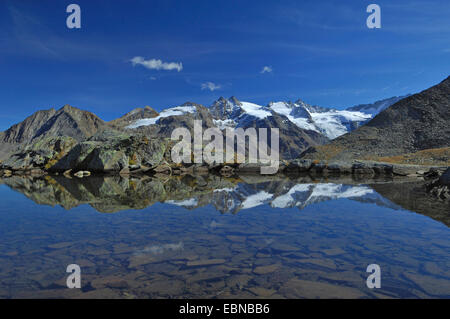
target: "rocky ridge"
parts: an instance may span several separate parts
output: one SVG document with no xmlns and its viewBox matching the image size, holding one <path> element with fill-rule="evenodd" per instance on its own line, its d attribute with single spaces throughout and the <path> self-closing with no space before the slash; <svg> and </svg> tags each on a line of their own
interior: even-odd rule
<svg viewBox="0 0 450 319">
<path fill-rule="evenodd" d="M 440 83 L 426 90 L 403 99 L 381 112 L 366 124 L 351 132 L 337 138 L 327 145 L 314 147 L 309 149 L 300 156 L 303 158 L 325 160 L 344 160 L 357 159 L 376 160 L 382 157 L 396 156 L 409 153 L 413 153 L 429 149 L 434 149 L 450 147 L 450 76 Z"/>
<path fill-rule="evenodd" d="M 67 105 L 58 110 L 52 109 L 37 112 L 0 134 L 0 174 L 5 176 L 27 174 L 37 175 L 49 173 L 84 176 L 92 173 L 149 174 L 179 174 L 183 171 L 211 171 L 229 175 L 239 172 L 258 173 L 262 165 L 236 162 L 205 164 L 172 163 L 170 151 L 175 142 L 170 139 L 173 129 L 183 127 L 193 133 L 195 120 L 201 121 L 203 130 L 211 128 L 224 132 L 228 128 L 278 128 L 280 133 L 280 172 L 319 174 L 387 175 L 392 176 L 417 175 L 419 171 L 447 165 L 449 142 L 449 100 L 450 82 L 449 78 L 434 87 L 403 99 L 396 97 L 371 104 L 358 106 L 342 111 L 309 105 L 300 100 L 293 102 L 276 102 L 263 106 L 241 101 L 234 97 L 228 99 L 220 98 L 209 107 L 190 102 L 158 112 L 150 107 L 138 108 L 113 121 L 105 122 L 92 113 Z M 429 153 L 428 147 L 441 147 L 429 157 L 429 161 L 416 163 L 414 151 Z M 412 152 L 404 156 L 411 166 L 396 161 L 396 155 Z M 346 131 L 353 131 L 330 141 L 327 136 Z M 382 112 L 366 123 L 377 111 Z"/>
</svg>

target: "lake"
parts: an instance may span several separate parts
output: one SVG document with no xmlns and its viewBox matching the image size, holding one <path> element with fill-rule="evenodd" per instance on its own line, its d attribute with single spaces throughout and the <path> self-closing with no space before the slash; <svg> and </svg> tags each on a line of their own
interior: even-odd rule
<svg viewBox="0 0 450 319">
<path fill-rule="evenodd" d="M 450 205 L 427 195 L 423 190 L 423 181 L 413 179 L 391 180 L 355 180 L 350 177 L 333 179 L 313 178 L 308 176 L 282 177 L 243 176 L 230 178 L 211 175 L 203 176 L 133 178 L 93 176 L 81 179 L 70 179 L 59 176 L 36 178 L 11 177 L 0 180 L 0 298 L 450 298 Z M 81 289 L 68 289 L 66 267 L 75 263 L 81 267 Z M 381 270 L 381 287 L 370 289 L 366 284 L 369 264 L 378 264 Z"/>
</svg>

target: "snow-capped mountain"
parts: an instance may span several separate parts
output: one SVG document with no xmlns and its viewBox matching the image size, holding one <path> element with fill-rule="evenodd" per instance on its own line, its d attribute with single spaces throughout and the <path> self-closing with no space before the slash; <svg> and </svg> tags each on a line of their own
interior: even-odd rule
<svg viewBox="0 0 450 319">
<path fill-rule="evenodd" d="M 248 102 L 239 101 L 234 97 L 227 99 L 221 98 L 214 102 L 210 109 L 212 115 L 217 118 L 214 121 L 219 128 L 234 127 L 249 127 L 248 123 L 256 119 L 263 119 L 277 114 L 286 118 L 298 127 L 304 130 L 314 131 L 332 139 L 351 131 L 371 119 L 373 115 L 358 111 L 341 110 L 325 108 L 310 105 L 300 100 L 293 102 L 270 102 L 267 106 L 263 106 Z"/>
<path fill-rule="evenodd" d="M 187 127 L 190 131 L 193 127 L 193 120 L 201 120 L 204 129 L 214 127 L 221 129 L 229 128 L 278 128 L 279 132 L 279 153 L 281 158 L 286 159 L 290 159 L 298 157 L 302 152 L 311 146 L 316 146 L 321 145 L 329 141 L 321 132 L 313 128 L 309 129 L 296 124 L 287 118 L 284 114 L 278 113 L 267 106 L 263 106 L 248 102 L 240 101 L 232 96 L 230 99 L 221 98 L 214 102 L 209 108 L 190 102 L 188 102 L 180 106 L 172 107 L 164 110 L 151 116 L 134 120 L 130 122 L 121 121 L 128 124 L 122 128 L 126 130 L 139 130 L 149 136 L 170 137 L 173 130 L 178 127 Z"/>
<path fill-rule="evenodd" d="M 227 99 L 220 97 L 208 109 L 215 127 L 222 129 L 229 127 L 240 127 L 244 128 L 255 126 L 255 121 L 259 124 L 271 124 L 267 122 L 277 116 L 284 123 L 289 122 L 302 130 L 318 133 L 329 139 L 333 139 L 354 130 L 367 122 L 384 109 L 404 98 L 405 97 L 395 97 L 379 101 L 372 104 L 366 104 L 354 106 L 344 110 L 310 105 L 301 100 L 294 102 L 287 102 L 283 101 L 275 102 L 271 102 L 266 106 L 259 105 L 251 102 L 240 101 L 235 97 L 231 97 Z M 128 129 L 133 129 L 144 126 L 158 124 L 161 119 L 169 117 L 183 116 L 187 114 L 192 114 L 197 112 L 196 103 L 186 103 L 181 106 L 172 107 L 161 111 L 158 115 L 147 118 L 138 119 L 125 127 Z"/>
<path fill-rule="evenodd" d="M 268 106 L 271 110 L 277 113 L 285 116 L 292 122 L 298 126 L 302 128 L 315 131 L 320 132 L 319 128 L 315 124 L 312 118 L 311 114 L 302 104 L 287 102 L 271 102 Z"/>
<path fill-rule="evenodd" d="M 367 122 L 380 112 L 407 96 L 395 97 L 378 101 L 372 104 L 359 105 L 342 110 L 309 105 L 301 100 L 294 102 L 272 102 L 268 105 L 273 111 L 286 116 L 299 127 L 310 130 L 314 130 L 323 134 L 330 139 L 333 139 L 354 130 Z"/>
<path fill-rule="evenodd" d="M 377 101 L 371 104 L 360 104 L 346 109 L 349 111 L 357 111 L 372 115 L 372 117 L 373 117 L 384 110 L 390 106 L 407 97 L 411 95 L 409 93 L 408 95 L 390 98 Z"/>
<path fill-rule="evenodd" d="M 330 139 L 333 139 L 354 129 L 371 118 L 371 116 L 362 112 L 332 109 L 310 106 L 299 99 L 296 103 L 288 102 L 270 102 L 269 107 L 275 112 L 287 116 L 293 123 L 302 128 L 319 132 L 323 134 Z"/>
<path fill-rule="evenodd" d="M 210 110 L 211 113 L 215 119 L 215 122 L 219 128 L 232 127 L 247 127 L 248 123 L 256 119 L 262 120 L 273 115 L 273 114 L 269 108 L 252 103 L 240 101 L 236 97 L 231 97 L 228 99 L 221 97 L 211 105 Z"/>
</svg>

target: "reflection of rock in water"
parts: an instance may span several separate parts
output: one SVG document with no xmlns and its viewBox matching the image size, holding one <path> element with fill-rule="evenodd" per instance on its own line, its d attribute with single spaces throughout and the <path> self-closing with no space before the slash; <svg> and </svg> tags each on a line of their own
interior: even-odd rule
<svg viewBox="0 0 450 319">
<path fill-rule="evenodd" d="M 216 188 L 234 187 L 232 183 L 220 177 L 211 175 L 206 182 L 203 177 L 200 182 L 195 177 L 188 176 L 163 180 L 151 178 L 128 179 L 119 176 L 105 177 L 96 176 L 80 179 L 71 179 L 59 176 L 47 177 L 43 179 L 37 179 L 14 177 L 3 180 L 5 184 L 15 190 L 20 192 L 37 203 L 43 205 L 60 205 L 66 209 L 70 209 L 83 204 L 88 204 L 98 211 L 107 213 L 130 209 L 142 209 L 157 202 L 174 201 L 182 201 L 187 198 L 211 193 Z"/>
<path fill-rule="evenodd" d="M 450 226 L 450 202 L 440 201 L 426 192 L 425 187 L 423 182 L 419 182 L 405 182 L 400 184 L 396 183 L 376 184 L 369 185 L 374 190 L 389 200 L 405 209 L 425 215 L 443 223 L 448 226 Z"/>
<path fill-rule="evenodd" d="M 222 213 L 232 213 L 266 204 L 274 208 L 297 208 L 302 209 L 312 204 L 343 198 L 366 203 L 370 203 L 395 209 L 403 208 L 426 215 L 450 225 L 450 217 L 448 204 L 437 201 L 425 193 L 423 182 L 402 182 L 370 181 L 370 186 L 350 179 L 314 181 L 309 177 L 299 177 L 292 179 L 277 177 L 245 176 L 235 179 L 212 175 L 198 177 L 187 175 L 162 179 L 147 177 L 141 178 L 127 178 L 119 176 L 96 176 L 80 179 L 73 179 L 57 176 L 34 179 L 30 178 L 13 177 L 2 180 L 4 183 L 41 205 L 60 205 L 67 210 L 83 204 L 88 204 L 98 211 L 108 213 L 131 209 L 143 209 L 158 202 L 180 206 L 190 209 L 210 205 Z"/>
</svg>

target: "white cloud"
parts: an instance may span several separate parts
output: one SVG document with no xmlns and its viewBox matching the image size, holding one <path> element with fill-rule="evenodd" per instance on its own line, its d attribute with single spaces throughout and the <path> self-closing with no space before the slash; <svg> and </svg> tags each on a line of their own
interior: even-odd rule
<svg viewBox="0 0 450 319">
<path fill-rule="evenodd" d="M 260 73 L 262 74 L 267 73 L 271 73 L 273 70 L 271 66 L 264 66 Z"/>
<path fill-rule="evenodd" d="M 201 85 L 201 89 L 203 90 L 207 89 L 211 91 L 214 91 L 221 88 L 221 85 L 213 83 L 214 82 L 205 82 L 207 83 L 202 83 Z"/>
<path fill-rule="evenodd" d="M 167 63 L 162 61 L 158 59 L 154 59 L 146 60 L 143 57 L 137 56 L 133 58 L 129 61 L 134 65 L 132 66 L 141 65 L 149 69 L 162 70 L 177 70 L 179 73 L 183 68 L 182 63 L 180 62 L 171 62 Z"/>
</svg>

